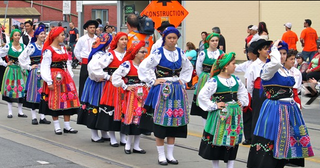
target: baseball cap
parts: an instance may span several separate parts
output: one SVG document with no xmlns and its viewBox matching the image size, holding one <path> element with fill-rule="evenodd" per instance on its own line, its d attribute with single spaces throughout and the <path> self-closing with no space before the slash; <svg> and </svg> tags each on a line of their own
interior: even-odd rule
<svg viewBox="0 0 320 168">
<path fill-rule="evenodd" d="M 289 23 L 285 23 L 284 26 L 288 27 L 290 30 L 292 28 L 292 24 L 288 22 Z"/>
<path fill-rule="evenodd" d="M 298 54 L 297 52 L 296 58 L 302 58 L 303 61 L 304 59 L 302 53 L 303 52 L 299 52 Z"/>
<path fill-rule="evenodd" d="M 257 32 L 258 28 L 256 25 L 254 25 L 250 28 L 248 29 L 252 30 L 256 30 Z"/>
</svg>

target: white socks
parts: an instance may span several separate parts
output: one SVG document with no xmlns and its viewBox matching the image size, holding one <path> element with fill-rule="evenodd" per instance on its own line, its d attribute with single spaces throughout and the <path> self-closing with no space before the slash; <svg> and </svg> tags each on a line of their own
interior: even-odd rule
<svg viewBox="0 0 320 168">
<path fill-rule="evenodd" d="M 213 168 L 219 168 L 219 160 L 212 160 L 213 166 Z"/>
<path fill-rule="evenodd" d="M 67 121 L 68 122 L 64 121 L 64 128 L 68 130 L 72 129 L 71 128 L 70 123 L 71 122 Z"/>
<path fill-rule="evenodd" d="M 126 137 L 126 135 L 121 133 L 120 134 L 120 142 L 125 143 L 127 142 Z"/>
<path fill-rule="evenodd" d="M 166 161 L 165 151 L 164 150 L 164 146 L 157 146 L 158 155 L 158 159 L 161 163 L 161 161 Z"/>
<path fill-rule="evenodd" d="M 173 156 L 174 144 L 167 144 L 167 159 L 170 160 L 175 160 L 175 158 Z"/>
<path fill-rule="evenodd" d="M 229 160 L 227 163 L 227 168 L 233 168 L 234 166 L 234 160 Z"/>
<path fill-rule="evenodd" d="M 139 147 L 140 141 L 140 135 L 134 135 L 134 147 L 132 147 L 136 150 L 140 151 L 143 150 Z"/>
<path fill-rule="evenodd" d="M 202 117 L 203 121 L 203 125 L 205 128 L 206 122 L 207 120 L 203 118 Z"/>
<path fill-rule="evenodd" d="M 106 138 L 110 138 L 107 132 L 108 131 L 104 131 L 100 130 L 101 134 L 101 137 Z"/>
<path fill-rule="evenodd" d="M 9 103 L 8 101 L 8 115 L 12 115 L 12 103 Z"/>
<path fill-rule="evenodd" d="M 62 129 L 60 127 L 59 120 L 55 120 L 53 121 L 55 130 Z"/>
<path fill-rule="evenodd" d="M 40 118 L 42 121 L 45 117 L 45 115 L 44 114 L 40 114 Z"/>
<path fill-rule="evenodd" d="M 125 150 L 131 150 L 131 143 L 134 137 L 134 135 L 128 135 L 127 137 L 127 141 L 125 146 Z"/>
<path fill-rule="evenodd" d="M 109 131 L 110 141 L 110 142 L 112 145 L 117 143 L 117 141 L 115 135 L 115 131 Z"/>
<path fill-rule="evenodd" d="M 21 115 L 23 115 L 22 108 L 22 103 L 18 103 L 18 113 Z"/>
<path fill-rule="evenodd" d="M 99 135 L 98 134 L 98 130 L 91 129 L 91 136 L 92 140 L 97 141 L 100 139 Z"/>
<path fill-rule="evenodd" d="M 36 115 L 36 111 L 31 109 L 31 111 L 32 119 L 36 119 L 37 118 Z"/>
</svg>

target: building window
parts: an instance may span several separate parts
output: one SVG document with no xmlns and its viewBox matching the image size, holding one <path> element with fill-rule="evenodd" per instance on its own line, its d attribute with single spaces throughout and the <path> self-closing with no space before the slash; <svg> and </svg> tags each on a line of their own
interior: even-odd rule
<svg viewBox="0 0 320 168">
<path fill-rule="evenodd" d="M 93 9 L 92 12 L 92 19 L 95 20 L 95 19 L 100 18 L 102 21 L 102 25 L 106 25 L 107 22 L 109 22 L 108 11 L 108 9 Z"/>
</svg>

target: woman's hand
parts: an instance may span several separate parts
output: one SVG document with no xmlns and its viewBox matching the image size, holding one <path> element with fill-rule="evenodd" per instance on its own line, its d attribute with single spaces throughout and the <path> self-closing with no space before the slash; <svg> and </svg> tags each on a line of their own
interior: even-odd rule
<svg viewBox="0 0 320 168">
<path fill-rule="evenodd" d="M 112 81 L 112 76 L 110 76 L 109 81 Z"/>
<path fill-rule="evenodd" d="M 128 86 L 126 90 L 131 92 L 135 90 L 135 86 Z"/>
<path fill-rule="evenodd" d="M 311 83 L 317 83 L 317 80 L 313 78 L 309 78 L 308 82 Z"/>
<path fill-rule="evenodd" d="M 277 47 L 278 48 L 283 46 L 278 44 L 282 41 L 280 40 L 276 40 L 273 44 L 273 46 Z"/>
<path fill-rule="evenodd" d="M 240 107 L 242 107 L 242 105 L 240 101 L 238 100 L 237 102 Z"/>
<path fill-rule="evenodd" d="M 307 69 L 306 72 L 306 73 L 310 73 L 311 71 L 311 69 Z"/>
<path fill-rule="evenodd" d="M 164 79 L 156 79 L 154 85 L 155 86 L 159 84 L 162 84 L 166 82 L 166 80 Z"/>
<path fill-rule="evenodd" d="M 102 82 L 106 80 L 107 79 L 101 78 L 100 78 L 99 82 Z"/>
<path fill-rule="evenodd" d="M 223 109 L 225 107 L 225 103 L 223 102 L 218 102 L 217 105 L 218 110 L 219 109 Z"/>
<path fill-rule="evenodd" d="M 31 66 L 31 69 L 39 68 L 37 67 L 39 66 L 35 64 Z"/>
<path fill-rule="evenodd" d="M 49 90 L 53 91 L 54 90 L 54 86 L 51 84 L 52 85 L 48 85 Z"/>
<path fill-rule="evenodd" d="M 13 63 L 14 62 L 10 61 L 6 64 L 8 65 L 12 65 Z"/>
</svg>

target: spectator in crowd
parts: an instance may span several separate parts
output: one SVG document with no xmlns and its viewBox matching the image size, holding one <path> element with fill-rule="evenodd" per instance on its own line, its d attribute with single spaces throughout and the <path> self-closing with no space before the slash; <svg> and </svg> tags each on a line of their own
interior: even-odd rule
<svg viewBox="0 0 320 168">
<path fill-rule="evenodd" d="M 309 65 L 307 69 L 303 74 L 302 72 L 303 80 L 304 81 L 308 81 L 310 79 L 315 78 L 317 81 L 320 80 L 320 46 L 318 46 L 318 52 L 316 52 L 316 53 L 311 60 Z"/>
<path fill-rule="evenodd" d="M 201 41 L 199 43 L 198 53 L 199 53 L 205 49 L 204 46 L 206 38 L 208 35 L 209 34 L 205 31 L 201 32 Z"/>
<path fill-rule="evenodd" d="M 249 25 L 247 28 L 247 31 L 248 35 L 245 39 L 245 45 L 244 52 L 247 56 L 247 60 L 249 60 L 249 58 L 247 52 L 248 44 L 251 40 L 253 36 L 252 32 L 250 28 L 252 28 L 253 25 Z"/>
<path fill-rule="evenodd" d="M 73 53 L 72 57 L 74 57 L 74 49 L 75 45 L 77 42 L 79 38 L 79 34 L 78 29 L 76 29 L 73 22 L 71 22 L 70 21 L 69 26 L 70 29 L 68 35 L 69 33 L 69 46 L 70 46 Z"/>
<path fill-rule="evenodd" d="M 253 35 L 251 40 L 250 41 L 247 45 L 248 48 L 252 42 L 257 41 L 261 38 L 260 37 L 258 33 L 258 27 L 255 25 L 254 25 L 250 28 L 249 28 L 251 32 L 252 36 Z"/>
<path fill-rule="evenodd" d="M 267 35 L 269 35 L 266 24 L 265 22 L 259 22 L 258 29 L 258 33 L 260 37 L 260 39 L 262 39 L 269 40 L 269 36 Z"/>
<path fill-rule="evenodd" d="M 316 30 L 310 27 L 312 23 L 313 22 L 309 19 L 305 19 L 304 26 L 305 28 L 306 29 L 302 30 L 300 37 L 300 41 L 302 45 L 303 49 L 302 54 L 306 62 L 308 58 L 308 63 L 312 62 L 311 61 L 311 60 L 317 51 L 317 42 L 318 36 Z"/>
<path fill-rule="evenodd" d="M 57 23 L 59 24 L 56 26 L 61 27 L 62 27 L 62 22 L 61 21 Z"/>
<path fill-rule="evenodd" d="M 95 20 L 99 23 L 98 28 L 103 28 L 102 21 L 100 18 L 98 18 Z"/>
<path fill-rule="evenodd" d="M 67 27 L 65 25 L 64 27 L 64 31 L 65 35 L 64 44 L 67 45 L 68 45 L 68 43 L 69 35 L 67 31 Z"/>
<path fill-rule="evenodd" d="M 12 25 L 11 28 L 11 30 L 18 29 L 19 29 L 19 26 L 17 25 Z"/>
<path fill-rule="evenodd" d="M 25 27 L 25 31 L 21 33 L 23 34 L 22 35 L 20 39 L 20 43 L 23 43 L 26 47 L 30 42 L 32 37 L 34 36 L 33 23 L 31 20 L 29 20 L 24 23 Z"/>
<path fill-rule="evenodd" d="M 221 33 L 220 28 L 218 27 L 213 27 L 212 30 L 213 33 L 216 33 L 220 35 L 219 40 L 218 49 L 225 51 L 223 52 L 226 53 L 226 44 L 225 39 Z"/>
<path fill-rule="evenodd" d="M 195 65 L 198 53 L 197 55 L 197 52 L 195 46 L 192 42 L 188 42 L 187 41 L 185 54 L 186 56 L 190 61 L 194 68 L 195 70 Z M 187 89 L 193 89 L 194 83 L 197 83 L 197 77 L 194 77 L 197 75 L 193 75 L 193 76 L 190 82 L 187 83 Z M 194 74 L 196 74 L 195 72 Z"/>
<path fill-rule="evenodd" d="M 292 24 L 291 23 L 288 23 L 284 24 L 286 32 L 283 35 L 281 40 L 286 42 L 287 43 L 289 47 L 287 48 L 297 50 L 296 46 L 297 40 L 298 42 L 298 37 L 296 33 L 291 30 L 292 26 Z"/>
<path fill-rule="evenodd" d="M 299 53 L 297 53 L 296 58 L 296 62 L 295 67 L 302 73 L 306 71 L 308 67 L 308 63 L 306 62 L 305 61 L 301 52 Z"/>
<path fill-rule="evenodd" d="M 109 34 L 112 35 L 112 27 L 114 27 L 110 25 L 106 25 L 104 28 L 104 31 Z"/>
<path fill-rule="evenodd" d="M 20 27 L 17 28 L 22 32 L 24 31 L 24 23 L 20 23 Z"/>
<path fill-rule="evenodd" d="M 96 30 L 96 32 L 95 32 L 97 36 L 98 37 L 102 36 L 103 30 L 103 28 L 102 27 L 98 27 Z"/>
</svg>

